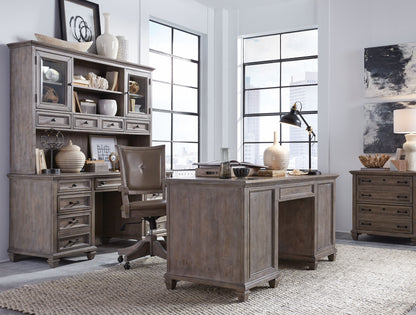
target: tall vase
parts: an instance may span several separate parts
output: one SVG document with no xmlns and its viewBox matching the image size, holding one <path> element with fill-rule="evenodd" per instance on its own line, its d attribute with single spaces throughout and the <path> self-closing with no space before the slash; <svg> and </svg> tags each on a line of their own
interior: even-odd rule
<svg viewBox="0 0 416 315">
<path fill-rule="evenodd" d="M 264 165 L 269 167 L 270 169 L 275 170 L 286 170 L 288 166 L 289 160 L 289 151 L 278 143 L 277 134 L 277 132 L 274 132 L 274 142 L 273 146 L 268 147 L 264 152 L 263 161 L 264 159 Z"/>
<path fill-rule="evenodd" d="M 117 57 L 118 49 L 118 40 L 115 36 L 110 34 L 109 27 L 110 14 L 108 13 L 103 13 L 104 18 L 105 22 L 105 30 L 103 34 L 97 37 L 96 41 L 97 51 L 98 55 L 104 56 L 106 57 L 115 59 Z"/>
</svg>

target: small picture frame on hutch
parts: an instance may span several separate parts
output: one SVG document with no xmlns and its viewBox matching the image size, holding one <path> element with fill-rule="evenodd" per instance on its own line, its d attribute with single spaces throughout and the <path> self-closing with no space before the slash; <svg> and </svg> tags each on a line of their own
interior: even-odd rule
<svg viewBox="0 0 416 315">
<path fill-rule="evenodd" d="M 59 0 L 59 6 L 61 25 L 62 39 L 71 42 L 88 42 L 92 41 L 93 43 L 87 51 L 91 53 L 96 53 L 96 39 L 101 33 L 100 23 L 99 6 L 98 4 L 84 0 Z"/>
<path fill-rule="evenodd" d="M 114 152 L 117 152 L 116 149 L 117 140 L 116 137 L 109 136 L 105 136 L 89 135 L 90 149 L 91 160 L 103 160 L 108 164 L 108 169 L 112 169 L 112 164 L 109 158 L 110 154 Z"/>
</svg>

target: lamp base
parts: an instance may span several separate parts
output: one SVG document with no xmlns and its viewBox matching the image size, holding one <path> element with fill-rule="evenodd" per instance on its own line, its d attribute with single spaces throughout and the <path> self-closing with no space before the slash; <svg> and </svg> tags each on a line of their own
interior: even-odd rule
<svg viewBox="0 0 416 315">
<path fill-rule="evenodd" d="M 321 175 L 321 172 L 318 170 L 309 170 L 307 175 Z"/>
</svg>

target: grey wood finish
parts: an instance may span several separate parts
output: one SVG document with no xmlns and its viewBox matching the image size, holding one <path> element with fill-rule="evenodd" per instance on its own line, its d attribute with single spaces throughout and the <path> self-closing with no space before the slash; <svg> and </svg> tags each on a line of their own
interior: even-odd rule
<svg viewBox="0 0 416 315">
<path fill-rule="evenodd" d="M 406 238 L 410 238 L 412 245 L 416 245 L 416 231 L 415 200 L 414 196 L 416 187 L 416 173 L 403 171 L 398 172 L 381 170 L 379 171 L 363 171 L 351 171 L 353 184 L 353 226 L 351 233 L 353 239 L 357 241 L 359 235 L 365 233 L 376 235 L 392 236 Z"/>
<path fill-rule="evenodd" d="M 10 226 L 9 250 L 10 260 L 14 261 L 24 255 L 46 257 L 51 268 L 57 266 L 60 258 L 81 253 L 85 253 L 89 259 L 94 258 L 96 236 L 98 242 L 106 242 L 110 237 L 141 238 L 142 226 L 131 220 L 122 219 L 120 211 L 121 199 L 117 190 L 121 182 L 119 173 L 84 173 L 53 175 L 35 175 L 35 148 L 41 148 L 41 137 L 47 129 L 61 130 L 67 142 L 70 138 L 88 158 L 90 152 L 89 141 L 90 135 L 106 135 L 116 137 L 117 143 L 122 145 L 147 146 L 151 145 L 151 97 L 150 88 L 152 68 L 131 63 L 53 46 L 35 41 L 8 44 L 10 52 Z M 74 104 L 73 92 L 78 92 L 78 99 L 85 98 L 96 100 L 103 98 L 115 99 L 119 106 L 115 117 L 96 114 L 78 113 Z M 113 91 L 73 85 L 73 75 L 87 75 L 90 71 L 105 78 L 107 71 L 117 71 L 119 75 L 118 90 Z M 129 94 L 128 79 L 131 73 L 141 80 L 140 91 L 143 95 L 141 101 L 146 110 L 127 117 Z M 42 96 L 42 82 L 54 86 L 61 86 L 61 94 L 57 103 L 45 101 Z M 43 77 L 42 66 L 45 61 L 59 65 L 60 78 L 58 82 L 49 82 Z M 46 151 L 48 168 L 57 167 L 50 165 L 49 152 Z"/>
<path fill-rule="evenodd" d="M 165 277 L 167 289 L 174 289 L 178 280 L 195 282 L 234 289 L 240 301 L 247 300 L 250 289 L 268 281 L 273 288 L 279 280 L 278 258 L 282 258 L 300 261 L 312 268 L 316 268 L 318 259 L 325 256 L 334 261 L 336 252 L 335 245 L 334 214 L 335 184 L 336 175 L 321 175 L 274 178 L 223 179 L 207 178 L 173 178 L 167 180 L 167 201 L 168 262 Z"/>
</svg>

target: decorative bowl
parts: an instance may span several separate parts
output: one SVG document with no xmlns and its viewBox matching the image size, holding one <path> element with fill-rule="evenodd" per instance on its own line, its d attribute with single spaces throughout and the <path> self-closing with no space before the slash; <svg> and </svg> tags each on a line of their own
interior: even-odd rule
<svg viewBox="0 0 416 315">
<path fill-rule="evenodd" d="M 52 37 L 36 33 L 35 32 L 35 36 L 38 41 L 41 42 L 52 45 L 58 46 L 63 48 L 67 48 L 77 50 L 82 52 L 86 52 L 89 49 L 93 42 L 92 41 L 88 42 L 70 42 Z"/>
<path fill-rule="evenodd" d="M 112 99 L 99 99 L 98 103 L 99 107 L 99 114 L 104 115 L 115 116 L 117 112 L 117 104 L 116 100 Z"/>
<path fill-rule="evenodd" d="M 236 177 L 238 177 L 242 178 L 248 176 L 249 172 L 250 172 L 250 168 L 242 167 L 235 167 L 234 166 L 233 171 Z"/>
<path fill-rule="evenodd" d="M 385 154 L 374 154 L 374 156 L 370 154 L 368 155 L 361 155 L 360 154 L 359 159 L 363 165 L 367 168 L 382 168 L 386 162 L 390 159 L 390 156 Z"/>
</svg>

